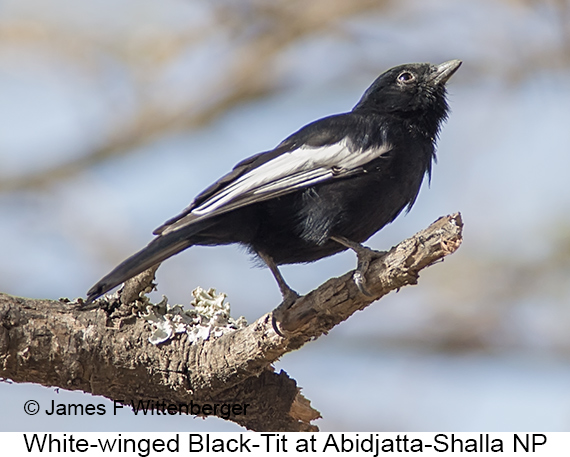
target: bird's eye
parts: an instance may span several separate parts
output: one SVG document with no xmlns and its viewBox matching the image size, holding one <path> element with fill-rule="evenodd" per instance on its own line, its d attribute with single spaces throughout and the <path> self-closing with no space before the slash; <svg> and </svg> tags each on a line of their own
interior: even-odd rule
<svg viewBox="0 0 570 457">
<path fill-rule="evenodd" d="M 397 80 L 400 82 L 404 83 L 408 83 L 414 80 L 415 78 L 415 76 L 411 73 L 407 71 L 403 71 L 398 77 Z"/>
</svg>

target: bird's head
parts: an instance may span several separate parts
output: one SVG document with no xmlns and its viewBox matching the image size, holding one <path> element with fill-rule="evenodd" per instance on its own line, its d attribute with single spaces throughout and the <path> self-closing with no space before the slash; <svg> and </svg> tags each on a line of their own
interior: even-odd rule
<svg viewBox="0 0 570 457">
<path fill-rule="evenodd" d="M 414 113 L 434 117 L 437 124 L 446 118 L 448 108 L 445 98 L 446 93 L 445 84 L 457 70 L 462 62 L 458 60 L 451 60 L 438 65 L 434 65 L 427 63 L 415 63 L 401 65 L 388 70 L 378 77 L 368 89 L 353 110 L 355 112 L 364 112 L 389 113 L 406 115 Z"/>
</svg>

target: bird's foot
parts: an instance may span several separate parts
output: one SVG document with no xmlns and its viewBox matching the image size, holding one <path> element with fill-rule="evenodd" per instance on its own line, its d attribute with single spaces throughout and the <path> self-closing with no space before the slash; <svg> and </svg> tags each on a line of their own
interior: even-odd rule
<svg viewBox="0 0 570 457">
<path fill-rule="evenodd" d="M 283 299 L 283 300 L 276 310 L 272 315 L 272 325 L 275 332 L 280 336 L 284 338 L 286 337 L 280 329 L 278 324 L 278 320 L 277 315 L 281 318 L 285 313 L 300 297 L 300 295 L 292 289 L 286 286 L 286 288 L 280 287 Z"/>
<path fill-rule="evenodd" d="M 378 251 L 362 246 L 361 245 L 362 250 L 356 251 L 358 261 L 356 270 L 353 275 L 354 280 L 357 287 L 362 294 L 372 298 L 373 295 L 366 286 L 366 280 L 365 276 L 369 267 L 371 262 L 386 255 L 387 251 Z"/>
<path fill-rule="evenodd" d="M 290 308 L 300 296 L 297 292 L 292 289 L 288 287 L 284 290 L 282 289 L 281 291 L 283 299 L 282 303 L 279 306 L 286 310 Z"/>
<path fill-rule="evenodd" d="M 351 241 L 343 237 L 331 237 L 331 239 L 354 251 L 357 256 L 357 267 L 353 275 L 353 279 L 359 291 L 364 295 L 369 297 L 373 297 L 373 295 L 366 286 L 366 280 L 365 276 L 369 267 L 371 262 L 386 255 L 387 251 L 377 251 L 367 247 L 359 243 Z"/>
<path fill-rule="evenodd" d="M 299 294 L 289 287 L 280 272 L 277 266 L 271 257 L 262 252 L 258 252 L 259 257 L 264 261 L 272 273 L 278 284 L 283 300 L 276 310 L 276 312 L 272 316 L 272 326 L 276 333 L 282 337 L 286 337 L 279 329 L 277 316 L 281 316 L 300 298 Z"/>
</svg>

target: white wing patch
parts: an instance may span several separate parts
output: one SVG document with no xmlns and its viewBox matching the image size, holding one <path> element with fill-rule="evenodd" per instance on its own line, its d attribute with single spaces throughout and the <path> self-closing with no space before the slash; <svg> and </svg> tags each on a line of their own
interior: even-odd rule
<svg viewBox="0 0 570 457">
<path fill-rule="evenodd" d="M 206 215 L 216 210 L 240 197 L 254 194 L 259 195 L 278 193 L 286 190 L 306 187 L 333 177 L 338 169 L 349 171 L 356 169 L 381 156 L 392 148 L 388 145 L 384 145 L 378 148 L 361 151 L 351 151 L 345 140 L 335 144 L 319 147 L 310 147 L 304 146 L 281 155 L 253 169 L 239 178 L 192 210 L 192 214 L 199 216 Z"/>
</svg>

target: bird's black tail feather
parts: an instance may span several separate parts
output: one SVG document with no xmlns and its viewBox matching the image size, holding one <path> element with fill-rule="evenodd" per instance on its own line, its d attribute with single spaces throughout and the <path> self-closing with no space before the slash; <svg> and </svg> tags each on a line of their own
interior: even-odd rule
<svg viewBox="0 0 570 457">
<path fill-rule="evenodd" d="M 193 240 L 174 232 L 169 234 L 157 237 L 141 250 L 125 260 L 93 286 L 87 293 L 87 299 L 86 304 L 92 303 L 95 299 L 129 279 L 170 257 L 193 245 Z"/>
</svg>

